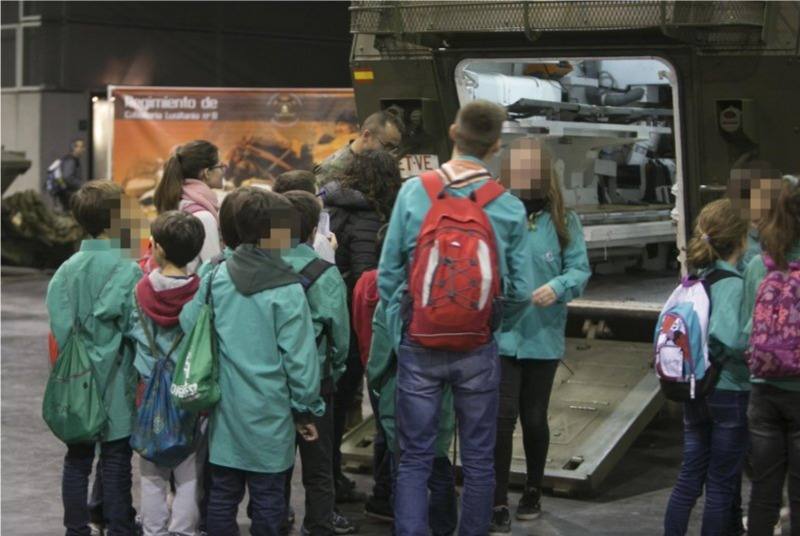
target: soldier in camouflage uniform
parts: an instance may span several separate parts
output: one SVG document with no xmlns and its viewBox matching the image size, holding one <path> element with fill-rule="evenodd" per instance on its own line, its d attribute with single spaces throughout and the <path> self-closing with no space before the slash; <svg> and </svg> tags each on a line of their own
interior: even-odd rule
<svg viewBox="0 0 800 536">
<path fill-rule="evenodd" d="M 358 137 L 337 151 L 315 166 L 313 171 L 316 176 L 318 187 L 322 188 L 334 181 L 341 181 L 352 163 L 354 154 L 359 154 L 367 150 L 383 150 L 391 152 L 396 151 L 401 142 L 403 130 L 403 124 L 397 115 L 386 111 L 381 111 L 372 114 L 364 121 Z"/>
</svg>

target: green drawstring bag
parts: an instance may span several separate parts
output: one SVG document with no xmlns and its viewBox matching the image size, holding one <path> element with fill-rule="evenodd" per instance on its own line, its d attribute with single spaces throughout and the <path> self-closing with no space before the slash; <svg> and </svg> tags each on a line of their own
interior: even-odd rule
<svg viewBox="0 0 800 536">
<path fill-rule="evenodd" d="M 195 412 L 207 410 L 215 405 L 220 399 L 220 391 L 218 383 L 218 369 L 216 335 L 214 328 L 214 314 L 211 288 L 217 269 L 209 276 L 205 303 L 189 336 L 188 344 L 184 345 L 182 353 L 178 355 L 170 392 L 176 405 L 182 409 Z"/>
<path fill-rule="evenodd" d="M 50 374 L 45 391 L 42 408 L 42 417 L 56 437 L 67 444 L 99 441 L 108 419 L 107 414 L 90 359 L 87 352 L 79 327 L 76 323 L 63 348 L 59 353 L 54 367 Z"/>
</svg>

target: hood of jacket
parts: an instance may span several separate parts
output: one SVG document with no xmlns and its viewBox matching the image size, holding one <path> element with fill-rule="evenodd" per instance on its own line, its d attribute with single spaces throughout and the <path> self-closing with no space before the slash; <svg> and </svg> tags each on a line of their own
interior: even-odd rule
<svg viewBox="0 0 800 536">
<path fill-rule="evenodd" d="M 143 313 L 149 317 L 158 325 L 165 328 L 177 325 L 180 313 L 184 305 L 192 299 L 199 286 L 199 277 L 195 274 L 185 277 L 176 278 L 164 276 L 159 270 L 154 270 L 147 275 L 141 278 L 136 287 L 136 297 Z"/>
<path fill-rule="evenodd" d="M 235 287 L 242 294 L 248 296 L 266 290 L 300 282 L 300 278 L 278 255 L 249 244 L 243 244 L 238 247 L 226 262 L 228 272 Z"/>
</svg>

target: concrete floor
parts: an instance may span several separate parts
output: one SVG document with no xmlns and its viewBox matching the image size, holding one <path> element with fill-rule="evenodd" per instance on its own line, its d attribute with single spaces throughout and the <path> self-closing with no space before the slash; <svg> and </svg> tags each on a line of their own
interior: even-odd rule
<svg viewBox="0 0 800 536">
<path fill-rule="evenodd" d="M 2 279 L 2 392 L 2 484 L 2 517 L 0 532 L 5 535 L 33 536 L 63 534 L 61 523 L 60 473 L 65 448 L 49 431 L 40 416 L 42 396 L 48 372 L 47 349 L 47 316 L 43 302 L 48 276 L 35 272 L 11 272 L 4 269 Z M 661 533 L 663 513 L 680 464 L 681 444 L 680 420 L 673 414 L 664 411 L 644 432 L 594 496 L 582 498 L 544 497 L 544 514 L 539 521 L 514 524 L 514 534 L 527 536 L 652 535 Z M 390 535 L 390 527 L 364 518 L 360 505 L 343 505 L 342 510 L 361 525 L 361 535 Z M 688 533 L 698 534 L 702 505 L 698 504 Z M 303 493 L 296 493 L 293 502 L 298 518 L 303 519 Z M 368 491 L 370 478 L 365 475 L 353 475 L 361 490 Z M 242 508 L 240 514 L 242 533 L 247 534 L 247 521 Z M 138 479 L 134 477 L 134 503 L 138 504 Z M 295 476 L 295 490 L 303 489 Z M 134 459 L 134 475 L 138 474 L 138 465 Z M 750 489 L 745 481 L 745 501 Z M 516 504 L 518 494 L 511 497 L 512 504 Z"/>
</svg>

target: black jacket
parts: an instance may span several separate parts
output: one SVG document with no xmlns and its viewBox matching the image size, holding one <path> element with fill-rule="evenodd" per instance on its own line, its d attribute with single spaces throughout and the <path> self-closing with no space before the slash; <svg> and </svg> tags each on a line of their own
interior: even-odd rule
<svg viewBox="0 0 800 536">
<path fill-rule="evenodd" d="M 336 236 L 338 243 L 336 254 L 336 263 L 351 293 L 358 279 L 363 272 L 377 268 L 378 260 L 376 245 L 378 231 L 385 222 L 361 192 L 344 188 L 336 188 L 325 197 L 325 203 L 330 213 L 331 230 Z"/>
</svg>

